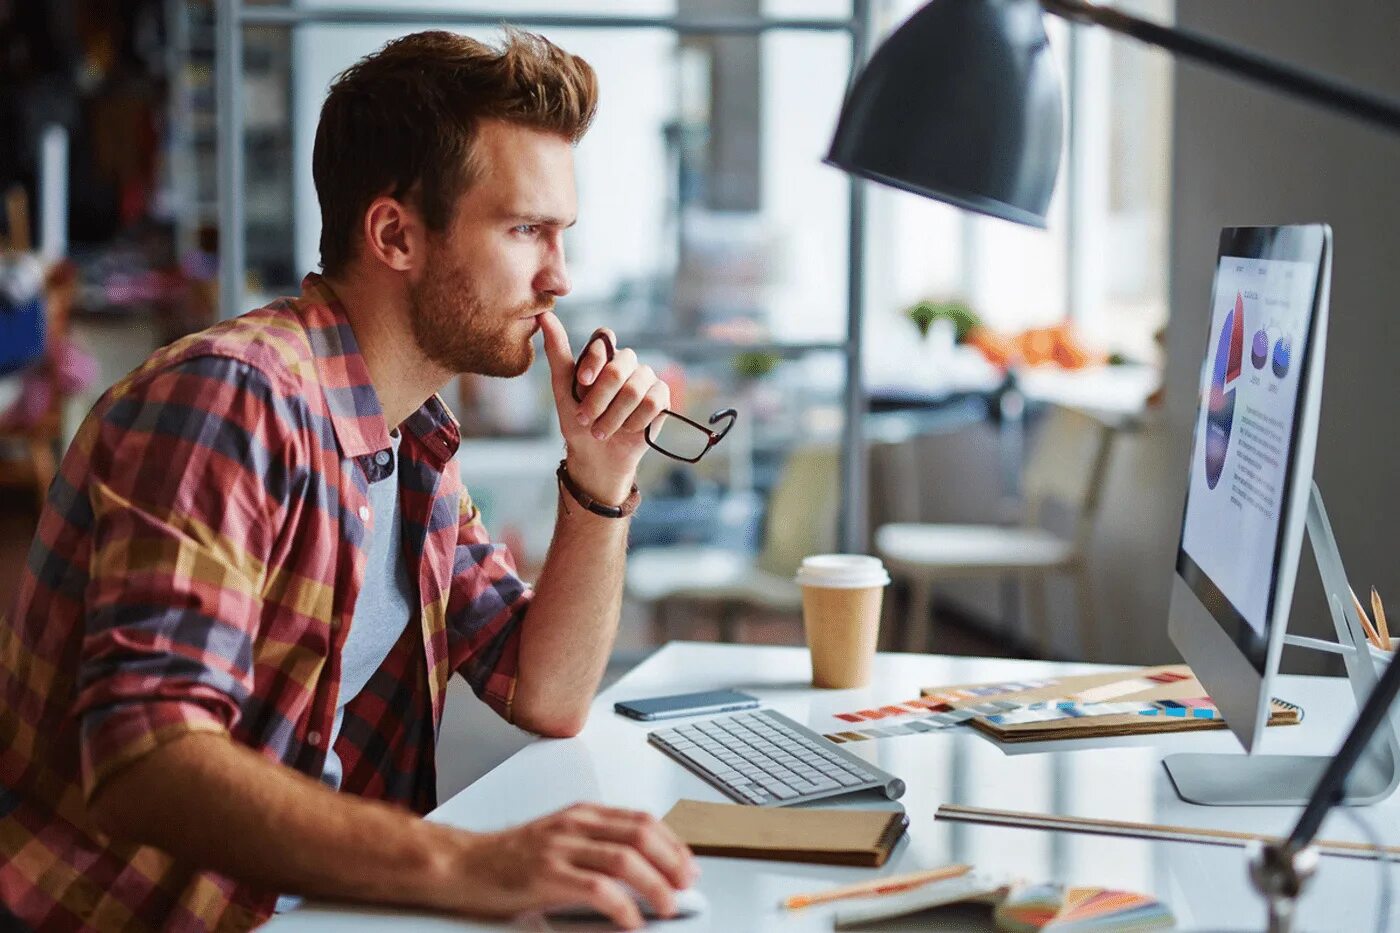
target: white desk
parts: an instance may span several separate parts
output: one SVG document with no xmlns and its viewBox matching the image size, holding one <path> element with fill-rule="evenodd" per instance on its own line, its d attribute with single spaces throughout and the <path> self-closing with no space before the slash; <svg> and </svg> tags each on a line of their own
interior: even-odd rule
<svg viewBox="0 0 1400 933">
<path fill-rule="evenodd" d="M 910 833 L 881 870 L 714 858 L 702 858 L 701 888 L 711 904 L 704 916 L 653 925 L 667 931 L 831 930 L 832 906 L 787 913 L 776 905 L 789 894 L 955 862 L 1033 879 L 1107 885 L 1152 892 L 1171 906 L 1182 929 L 1263 929 L 1263 903 L 1250 888 L 1242 849 L 934 822 L 933 813 L 942 802 L 1084 816 L 1285 833 L 1297 814 L 1293 808 L 1205 808 L 1179 801 L 1159 761 L 1166 751 L 1237 751 L 1238 745 L 1227 731 L 1002 748 L 975 732 L 961 730 L 904 736 L 843 746 L 906 779 Z M 920 686 L 1009 679 L 1093 670 L 1091 665 L 896 654 L 880 655 L 872 688 L 849 691 L 811 690 L 807 655 L 804 649 L 673 642 L 598 696 L 586 729 L 573 740 L 537 740 L 437 809 L 429 818 L 475 830 L 494 830 L 535 818 L 582 799 L 643 809 L 661 817 L 678 799 L 723 800 L 720 794 L 644 742 L 649 725 L 614 715 L 615 700 L 733 686 L 758 695 L 766 704 L 826 732 L 832 714 L 915 697 Z M 1340 678 L 1287 677 L 1276 693 L 1305 707 L 1302 726 L 1269 728 L 1263 752 L 1332 753 L 1355 712 L 1349 689 Z M 1301 906 L 1302 930 L 1373 930 L 1378 877 L 1377 863 L 1325 858 Z M 347 910 L 310 905 L 271 922 L 274 933 L 302 931 L 549 929 L 539 918 L 496 926 L 381 910 Z M 1395 799 L 1364 811 L 1385 842 L 1400 842 Z M 1354 822 L 1334 810 L 1320 834 L 1327 838 L 1363 839 Z M 928 915 L 904 925 L 888 924 L 874 929 L 930 929 Z M 1389 869 L 1395 889 L 1400 890 L 1400 871 Z"/>
</svg>

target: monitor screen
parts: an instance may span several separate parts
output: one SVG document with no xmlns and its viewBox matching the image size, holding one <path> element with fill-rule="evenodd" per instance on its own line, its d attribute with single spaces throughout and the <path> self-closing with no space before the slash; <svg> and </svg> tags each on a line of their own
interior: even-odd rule
<svg viewBox="0 0 1400 933">
<path fill-rule="evenodd" d="M 1210 329 L 1199 385 L 1200 395 L 1178 559 L 1178 572 L 1259 671 L 1263 672 L 1279 571 L 1282 523 L 1286 508 L 1300 417 L 1300 395 L 1306 382 L 1320 260 L 1316 250 L 1248 230 L 1236 230 L 1249 236 L 1224 237 L 1215 273 Z"/>
</svg>

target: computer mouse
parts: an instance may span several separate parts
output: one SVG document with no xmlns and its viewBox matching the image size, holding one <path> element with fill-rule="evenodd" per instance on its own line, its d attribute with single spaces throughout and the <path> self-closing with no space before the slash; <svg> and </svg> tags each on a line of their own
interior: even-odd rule
<svg viewBox="0 0 1400 933">
<path fill-rule="evenodd" d="M 694 888 L 689 888 L 677 892 L 675 896 L 676 908 L 676 918 L 680 919 L 701 914 L 708 910 L 708 900 L 702 892 Z M 643 911 L 645 917 L 650 916 L 646 913 L 650 906 L 644 906 Z M 645 905 L 645 901 L 640 902 Z"/>
</svg>

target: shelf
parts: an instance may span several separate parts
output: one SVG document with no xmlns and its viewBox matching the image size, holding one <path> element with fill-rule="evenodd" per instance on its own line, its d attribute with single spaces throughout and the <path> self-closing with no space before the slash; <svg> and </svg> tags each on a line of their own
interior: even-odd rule
<svg viewBox="0 0 1400 933">
<path fill-rule="evenodd" d="M 794 342 L 774 341 L 747 343 L 732 343 L 703 338 L 640 334 L 632 335 L 623 334 L 618 338 L 620 345 L 640 351 L 654 351 L 685 358 L 734 356 L 743 353 L 759 353 L 770 354 L 786 359 L 797 358 L 810 353 L 823 352 L 846 352 L 847 344 L 842 341 Z"/>
<path fill-rule="evenodd" d="M 734 17 L 726 16 L 652 17 L 509 12 L 459 11 L 401 6 L 386 6 L 381 8 L 323 7 L 319 8 L 259 6 L 240 8 L 238 20 L 245 25 L 286 26 L 309 25 L 424 25 L 457 26 L 479 25 L 497 27 L 504 22 L 528 28 L 660 29 L 682 34 L 703 35 L 728 34 L 748 35 L 779 30 L 827 31 L 853 33 L 858 26 L 855 19 Z"/>
</svg>

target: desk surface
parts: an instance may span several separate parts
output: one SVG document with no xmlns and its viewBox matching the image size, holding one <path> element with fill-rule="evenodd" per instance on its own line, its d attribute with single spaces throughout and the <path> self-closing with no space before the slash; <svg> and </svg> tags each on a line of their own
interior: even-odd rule
<svg viewBox="0 0 1400 933">
<path fill-rule="evenodd" d="M 882 870 L 703 857 L 700 887 L 711 907 L 701 917 L 652 925 L 659 930 L 831 930 L 832 906 L 787 912 L 777 906 L 789 894 L 955 862 L 1032 879 L 1113 886 L 1153 893 L 1171 906 L 1181 929 L 1263 929 L 1263 903 L 1250 889 L 1242 849 L 934 822 L 935 808 L 945 802 L 1082 816 L 1283 833 L 1296 817 L 1296 808 L 1206 808 L 1179 801 L 1159 761 L 1167 751 L 1240 751 L 1228 731 L 1001 747 L 974 731 L 962 729 L 851 744 L 845 747 L 906 780 L 910 832 Z M 810 666 L 804 649 L 672 642 L 597 697 L 586 729 L 576 739 L 535 741 L 434 811 L 428 818 L 482 832 L 504 828 L 586 799 L 663 814 L 680 798 L 721 801 L 719 793 L 644 742 L 649 725 L 613 714 L 615 700 L 730 686 L 758 695 L 767 705 L 825 732 L 834 724 L 831 714 L 911 698 L 919 687 L 1091 671 L 1094 665 L 898 654 L 880 655 L 871 688 L 822 692 L 809 687 Z M 1302 725 L 1268 729 L 1261 752 L 1331 754 L 1355 713 L 1349 687 L 1338 678 L 1284 677 L 1276 692 L 1306 710 Z M 1302 930 L 1373 930 L 1376 921 L 1378 864 L 1325 857 L 1301 907 Z M 509 928 L 384 910 L 348 910 L 311 904 L 275 920 L 266 928 L 281 933 L 300 931 L 550 929 L 536 918 Z M 1363 812 L 1383 839 L 1394 844 L 1400 803 L 1393 799 Z M 1320 833 L 1325 838 L 1364 839 L 1354 821 L 1335 810 Z M 871 929 L 929 929 L 927 916 L 903 926 L 892 923 Z"/>
</svg>

